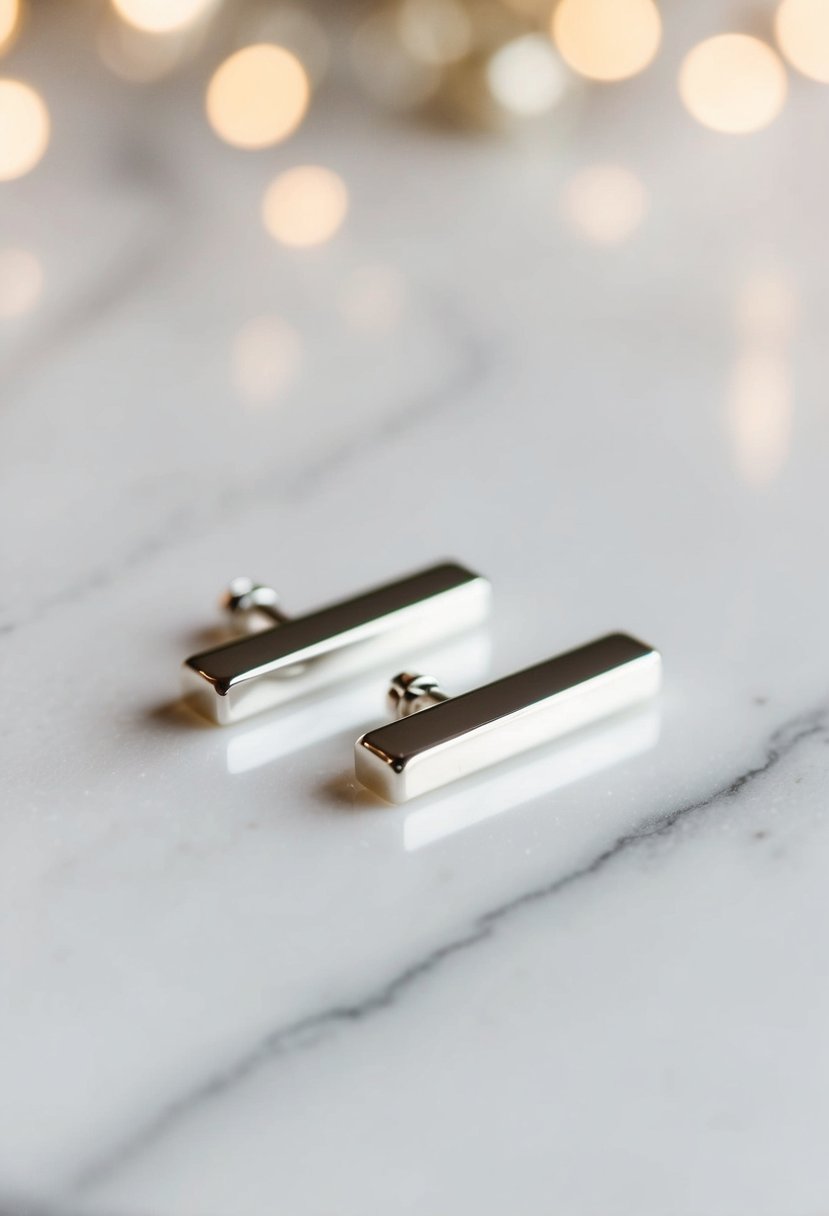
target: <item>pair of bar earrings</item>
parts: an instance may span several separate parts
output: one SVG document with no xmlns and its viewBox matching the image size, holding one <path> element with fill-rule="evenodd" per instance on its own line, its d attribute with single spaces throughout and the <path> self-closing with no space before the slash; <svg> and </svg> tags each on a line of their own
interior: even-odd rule
<svg viewBox="0 0 829 1216">
<path fill-rule="evenodd" d="M 659 651 L 618 632 L 457 697 L 448 698 L 431 677 L 403 672 L 393 680 L 388 698 L 398 719 L 363 735 L 355 744 L 355 774 L 361 783 L 389 802 L 400 803 L 517 755 L 656 695 L 660 687 L 662 666 Z M 376 665 L 414 647 L 422 647 L 483 622 L 489 612 L 492 591 L 487 580 L 457 564 L 444 563 L 299 618 L 290 619 L 281 612 L 275 591 L 241 578 L 231 585 L 226 606 L 253 632 L 184 661 L 185 696 L 196 710 L 219 725 L 232 724 Z"/>
</svg>

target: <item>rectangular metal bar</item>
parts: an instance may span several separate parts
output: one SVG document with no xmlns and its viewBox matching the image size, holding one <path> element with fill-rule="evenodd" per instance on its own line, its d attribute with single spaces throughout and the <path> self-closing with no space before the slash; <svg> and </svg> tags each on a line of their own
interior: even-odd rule
<svg viewBox="0 0 829 1216">
<path fill-rule="evenodd" d="M 402 802 L 514 756 L 655 694 L 661 685 L 661 657 L 657 651 L 625 634 L 613 634 L 463 695 L 448 700 L 365 734 L 355 745 L 355 766 L 357 779 L 389 802 Z"/>
<path fill-rule="evenodd" d="M 491 590 L 487 580 L 455 563 L 444 563 L 272 628 L 239 639 L 187 659 L 184 665 L 184 694 L 196 710 L 218 724 L 230 724 L 393 658 L 405 647 L 407 658 L 413 647 L 424 646 L 483 621 L 489 610 Z"/>
<path fill-rule="evenodd" d="M 560 790 L 648 751 L 658 743 L 662 715 L 652 699 L 612 715 L 524 755 L 488 775 L 488 779 L 476 783 L 473 796 L 463 783 L 453 785 L 429 798 L 415 800 L 403 823 L 404 844 L 407 851 L 415 850 L 508 812 L 545 794 Z"/>
</svg>

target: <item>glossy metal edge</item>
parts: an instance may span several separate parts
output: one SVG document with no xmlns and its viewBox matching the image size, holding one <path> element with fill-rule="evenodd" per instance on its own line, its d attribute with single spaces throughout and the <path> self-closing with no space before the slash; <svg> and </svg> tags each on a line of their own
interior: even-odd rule
<svg viewBox="0 0 829 1216">
<path fill-rule="evenodd" d="M 488 616 L 492 590 L 487 580 L 455 563 L 442 563 L 313 613 L 189 658 L 183 665 L 184 695 L 191 707 L 220 726 L 235 723 L 397 656 L 401 650 L 428 644 L 482 622 Z"/>
<path fill-rule="evenodd" d="M 365 734 L 355 743 L 355 772 L 359 781 L 391 803 L 400 803 L 559 737 L 600 718 L 655 695 L 661 684 L 661 657 L 657 651 L 624 634 L 613 634 L 486 686 Z"/>
</svg>

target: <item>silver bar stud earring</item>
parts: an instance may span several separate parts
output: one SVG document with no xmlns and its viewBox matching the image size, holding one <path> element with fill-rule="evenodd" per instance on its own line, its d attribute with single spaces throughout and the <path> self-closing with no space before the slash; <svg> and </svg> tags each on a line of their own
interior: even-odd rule
<svg viewBox="0 0 829 1216">
<path fill-rule="evenodd" d="M 425 646 L 482 622 L 489 612 L 491 593 L 489 581 L 457 564 L 445 562 L 305 616 L 289 619 L 278 606 L 278 597 L 272 589 L 243 578 L 232 583 L 225 603 L 236 619 L 270 626 L 186 659 L 184 666 L 184 694 L 190 705 L 207 718 L 221 725 L 234 723 L 385 661 L 406 649 Z"/>
<path fill-rule="evenodd" d="M 460 696 L 448 698 L 431 677 L 403 673 L 392 682 L 388 699 L 399 720 L 364 734 L 355 745 L 355 769 L 357 780 L 389 802 L 400 803 L 481 770 L 655 695 L 661 684 L 662 662 L 658 651 L 625 634 L 613 634 Z"/>
</svg>

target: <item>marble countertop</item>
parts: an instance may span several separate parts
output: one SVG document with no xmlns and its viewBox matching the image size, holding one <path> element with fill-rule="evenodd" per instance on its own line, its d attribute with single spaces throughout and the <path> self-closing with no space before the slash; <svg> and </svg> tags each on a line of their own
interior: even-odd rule
<svg viewBox="0 0 829 1216">
<path fill-rule="evenodd" d="M 220 146 L 201 118 L 201 67 L 146 92 L 111 79 L 63 6 L 44 7 L 12 67 L 40 85 L 53 111 L 53 147 L 35 174 L 2 188 L 3 242 L 35 250 L 45 273 L 39 306 L 2 327 L 2 520 L 3 805 L 0 833 L 0 1210 L 90 1216 L 443 1216 L 819 1216 L 829 1209 L 829 944 L 829 660 L 826 159 L 829 107 L 819 87 L 793 80 L 786 112 L 766 133 L 731 141 L 695 126 L 674 97 L 676 62 L 700 14 L 691 12 L 658 64 L 636 83 L 586 94 L 576 116 L 534 140 L 464 139 L 391 119 L 334 80 L 294 140 L 253 157 Z M 383 719 L 383 672 L 308 704 L 225 731 L 200 727 L 176 706 L 179 662 L 215 630 L 220 587 L 241 571 L 277 584 L 292 612 L 325 603 L 449 555 L 490 576 L 497 596 L 491 631 L 444 654 L 446 683 L 464 688 L 618 627 L 661 647 L 667 678 L 658 715 L 507 766 L 405 808 L 389 809 L 356 790 L 350 765 L 353 739 Z M 349 186 L 350 208 L 342 232 L 319 250 L 285 250 L 268 238 L 258 219 L 263 187 L 277 170 L 303 161 L 333 167 Z M 608 162 L 633 174 L 648 205 L 627 241 L 591 243 L 564 205 L 578 173 Z M 284 337 L 269 400 L 247 400 L 236 364 L 240 332 L 264 315 Z"/>
</svg>

